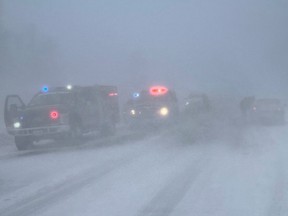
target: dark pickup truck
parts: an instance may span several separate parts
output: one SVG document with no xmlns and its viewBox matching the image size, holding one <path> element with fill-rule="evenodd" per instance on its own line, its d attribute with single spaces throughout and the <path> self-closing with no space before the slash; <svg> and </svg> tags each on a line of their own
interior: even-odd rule
<svg viewBox="0 0 288 216">
<path fill-rule="evenodd" d="M 32 146 L 33 142 L 45 139 L 64 139 L 73 142 L 80 139 L 83 133 L 91 131 L 98 131 L 104 135 L 111 135 L 115 133 L 116 125 L 120 119 L 118 96 L 117 87 L 113 86 L 101 86 L 99 85 L 82 87 L 81 86 L 70 86 L 51 88 L 45 87 L 33 97 L 27 106 L 18 95 L 7 95 L 5 102 L 4 115 L 6 127 L 9 134 L 15 136 L 15 143 L 18 150 L 24 150 Z"/>
</svg>

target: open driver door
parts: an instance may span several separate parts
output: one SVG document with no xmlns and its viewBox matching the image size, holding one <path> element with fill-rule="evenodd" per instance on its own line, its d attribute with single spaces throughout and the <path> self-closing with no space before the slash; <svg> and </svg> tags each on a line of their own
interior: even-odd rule
<svg viewBox="0 0 288 216">
<path fill-rule="evenodd" d="M 23 110 L 26 106 L 22 100 L 18 95 L 8 95 L 5 100 L 4 115 L 4 117 L 6 128 L 10 128 L 14 126 L 13 125 L 18 119 L 19 115 L 19 111 Z"/>
</svg>

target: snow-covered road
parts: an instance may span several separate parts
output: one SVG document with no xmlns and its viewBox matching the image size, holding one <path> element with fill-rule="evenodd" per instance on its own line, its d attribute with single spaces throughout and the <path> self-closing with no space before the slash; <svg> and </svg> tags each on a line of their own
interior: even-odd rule
<svg viewBox="0 0 288 216">
<path fill-rule="evenodd" d="M 203 216 L 265 216 L 288 215 L 288 171 L 286 167 L 288 163 L 288 126 L 262 127 L 245 127 L 240 130 L 229 139 L 222 139 L 196 144 L 182 143 L 172 136 L 155 135 L 146 136 L 140 140 L 125 140 L 121 144 L 93 145 L 83 148 L 71 148 L 48 151 L 44 149 L 22 153 L 17 152 L 13 145 L 2 145 L 0 157 L 0 216 L 32 215 L 43 216 L 65 215 L 74 216 L 96 215 L 103 216 L 140 216 L 148 215 L 165 216 L 169 215 L 176 216 L 188 215 Z M 9 143 L 9 138 L 4 140 Z"/>
</svg>

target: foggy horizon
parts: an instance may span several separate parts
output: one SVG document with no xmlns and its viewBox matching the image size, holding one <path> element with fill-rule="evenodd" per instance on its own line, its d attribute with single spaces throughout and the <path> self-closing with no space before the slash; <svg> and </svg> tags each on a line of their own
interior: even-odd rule
<svg viewBox="0 0 288 216">
<path fill-rule="evenodd" d="M 52 0 L 48 1 L 32 0 L 0 0 L 0 136 L 0 216 L 34 215 L 41 216 L 67 215 L 72 216 L 123 216 L 208 216 L 288 216 L 288 211 L 288 123 L 288 0 L 124 0 L 120 1 L 110 0 Z"/>
<path fill-rule="evenodd" d="M 68 83 L 84 85 L 97 84 L 113 84 L 127 92 L 146 87 L 152 84 L 165 84 L 179 92 L 200 91 L 210 93 L 238 95 L 242 96 L 252 94 L 284 97 L 287 89 L 288 67 L 288 32 L 286 25 L 288 20 L 287 3 L 283 1 L 226 1 L 222 0 L 216 1 L 147 1 L 143 2 L 127 1 L 122 2 L 112 1 L 88 1 L 84 2 L 63 0 L 46 2 L 11 0 L 3 0 L 2 5 L 2 24 L 4 32 L 17 37 L 18 42 L 22 43 L 21 38 L 32 40 L 35 45 L 45 43 L 46 48 L 38 51 L 37 55 L 43 61 L 38 68 L 34 66 L 29 67 L 24 63 L 19 63 L 19 67 L 8 67 L 0 72 L 5 75 L 11 73 L 22 74 L 23 78 L 21 86 L 34 91 L 43 84 L 56 85 L 64 85 Z M 11 46 L 12 51 L 11 62 L 20 61 L 26 55 L 24 48 Z M 16 77 L 9 77 L 7 81 L 15 86 L 19 86 Z M 16 93 L 21 89 L 8 86 L 7 94 L 12 90 Z M 32 65 L 34 58 L 31 54 Z M 44 61 L 48 57 L 48 63 Z"/>
</svg>

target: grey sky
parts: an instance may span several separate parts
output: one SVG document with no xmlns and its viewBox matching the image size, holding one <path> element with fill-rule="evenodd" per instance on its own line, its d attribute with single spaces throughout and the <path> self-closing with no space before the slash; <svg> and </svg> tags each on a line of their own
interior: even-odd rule
<svg viewBox="0 0 288 216">
<path fill-rule="evenodd" d="M 8 29 L 18 31 L 31 25 L 36 27 L 43 35 L 47 35 L 55 40 L 59 54 L 60 69 L 63 74 L 64 79 L 63 83 L 68 82 L 84 84 L 98 83 L 110 83 L 117 84 L 123 88 L 132 89 L 138 86 L 143 87 L 152 83 L 162 83 L 184 91 L 189 90 L 201 90 L 209 92 L 244 94 L 266 92 L 270 94 L 282 94 L 285 89 L 287 93 L 288 69 L 288 3 L 284 0 L 173 0 L 147 0 L 143 1 L 129 0 L 116 1 L 110 0 L 88 0 L 84 1 L 76 0 L 4 0 L 4 23 Z"/>
</svg>

